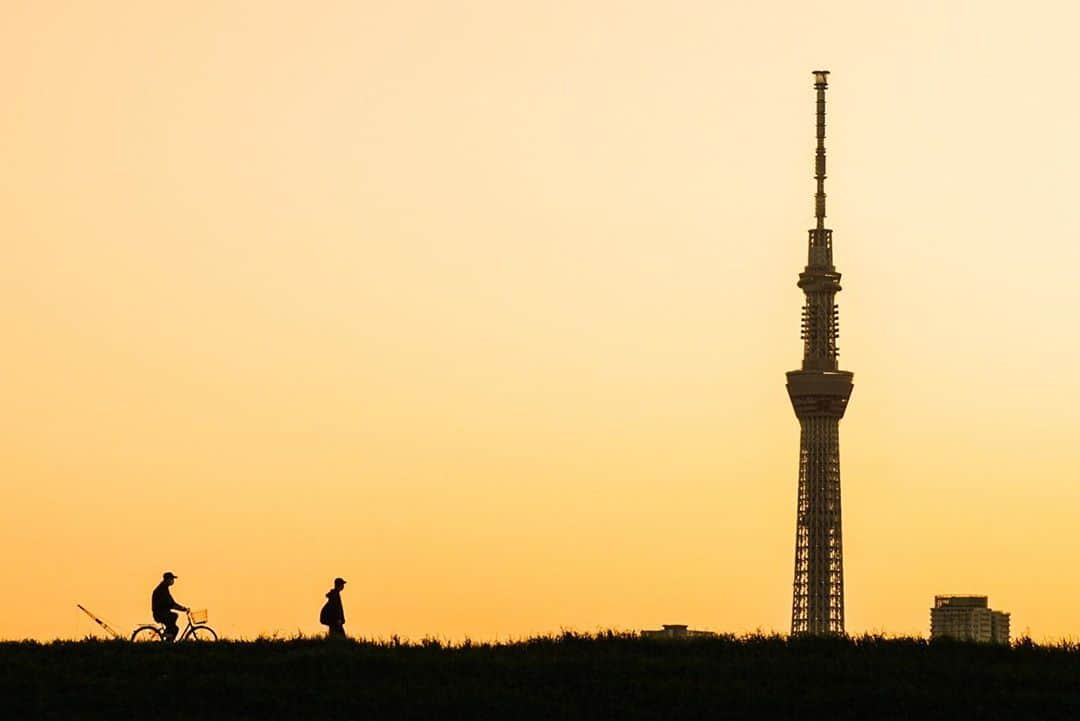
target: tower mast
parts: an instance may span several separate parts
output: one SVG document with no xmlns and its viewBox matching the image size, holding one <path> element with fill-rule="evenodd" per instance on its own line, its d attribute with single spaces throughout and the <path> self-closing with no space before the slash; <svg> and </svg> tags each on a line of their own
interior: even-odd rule
<svg viewBox="0 0 1080 721">
<path fill-rule="evenodd" d="M 826 207 L 825 97 L 829 71 L 814 71 L 817 106 L 815 169 L 815 228 L 809 231 L 807 264 L 797 283 L 806 296 L 802 316 L 803 361 L 800 370 L 787 372 L 787 390 L 801 427 L 794 576 L 791 633 L 795 635 L 844 634 L 843 565 L 838 427 L 851 394 L 853 373 L 837 369 L 838 312 L 834 295 L 841 290 L 839 273 L 833 265 L 832 230 L 825 227 Z"/>
</svg>

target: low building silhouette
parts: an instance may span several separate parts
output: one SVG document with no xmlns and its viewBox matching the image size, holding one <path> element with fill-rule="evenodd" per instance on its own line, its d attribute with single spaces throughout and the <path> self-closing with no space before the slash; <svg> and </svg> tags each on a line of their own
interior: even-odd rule
<svg viewBox="0 0 1080 721">
<path fill-rule="evenodd" d="M 690 630 L 687 625 L 681 624 L 664 624 L 661 630 L 645 630 L 641 631 L 641 637 L 645 638 L 662 639 L 678 639 L 699 638 L 716 637 L 715 633 L 710 631 Z"/>
<path fill-rule="evenodd" d="M 1010 630 L 1010 613 L 989 609 L 987 596 L 937 595 L 931 612 L 931 639 L 949 639 L 987 643 L 1009 644 Z"/>
</svg>

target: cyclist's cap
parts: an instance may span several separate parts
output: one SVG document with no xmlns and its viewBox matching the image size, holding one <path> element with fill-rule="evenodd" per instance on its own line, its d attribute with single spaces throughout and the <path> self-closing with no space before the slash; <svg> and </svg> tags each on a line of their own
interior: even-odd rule
<svg viewBox="0 0 1080 721">
<path fill-rule="evenodd" d="M 168 571 L 163 574 L 163 579 L 177 579 L 178 577 L 170 571 Z"/>
<path fill-rule="evenodd" d="M 335 585 L 342 585 L 346 584 L 346 582 L 343 578 L 339 577 L 334 580 Z"/>
</svg>

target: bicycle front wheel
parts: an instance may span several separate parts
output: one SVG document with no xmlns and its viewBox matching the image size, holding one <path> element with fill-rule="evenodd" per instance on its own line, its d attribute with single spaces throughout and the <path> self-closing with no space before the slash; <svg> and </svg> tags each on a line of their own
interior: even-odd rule
<svg viewBox="0 0 1080 721">
<path fill-rule="evenodd" d="M 146 625 L 136 629 L 131 636 L 130 640 L 133 642 L 148 642 L 161 641 L 162 639 L 157 627 Z"/>
<path fill-rule="evenodd" d="M 198 625 L 192 627 L 188 637 L 189 640 L 198 641 L 217 641 L 218 637 L 215 631 L 207 625 Z"/>
</svg>

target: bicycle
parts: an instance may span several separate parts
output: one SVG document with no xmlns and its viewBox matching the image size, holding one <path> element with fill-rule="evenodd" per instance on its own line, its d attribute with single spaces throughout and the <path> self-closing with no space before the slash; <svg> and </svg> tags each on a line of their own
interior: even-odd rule
<svg viewBox="0 0 1080 721">
<path fill-rule="evenodd" d="M 176 641 L 190 640 L 197 641 L 217 641 L 218 637 L 215 631 L 207 625 L 208 615 L 207 609 L 194 611 L 188 610 L 186 614 L 188 622 L 187 627 L 176 637 Z M 142 642 L 167 641 L 165 624 L 146 624 L 135 629 L 131 636 L 131 642 Z"/>
</svg>

